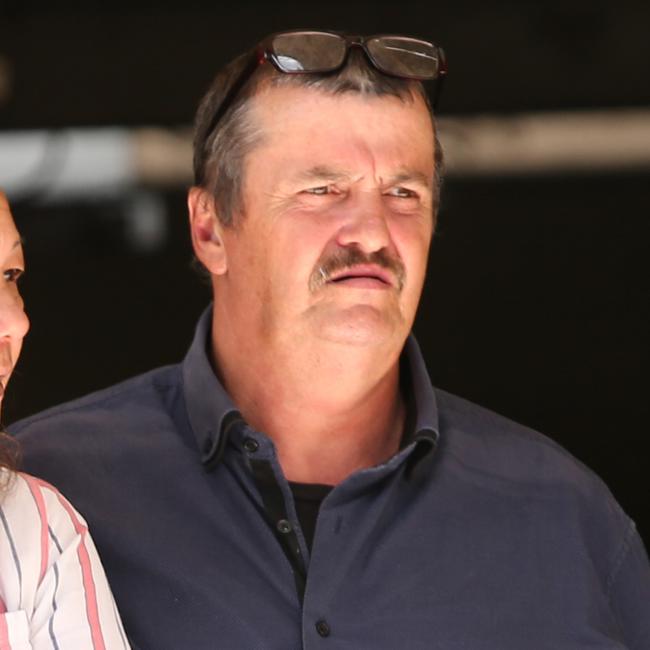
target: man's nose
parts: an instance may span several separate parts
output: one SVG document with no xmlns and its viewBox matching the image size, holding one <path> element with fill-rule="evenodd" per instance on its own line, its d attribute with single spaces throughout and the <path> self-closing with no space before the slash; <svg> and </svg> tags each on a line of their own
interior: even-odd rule
<svg viewBox="0 0 650 650">
<path fill-rule="evenodd" d="M 354 246 L 367 253 L 372 253 L 390 247 L 391 237 L 387 219 L 386 210 L 380 197 L 373 196 L 369 194 L 362 197 L 358 197 L 353 204 L 349 206 L 345 221 L 339 231 L 337 239 L 338 244 L 343 247 Z"/>
</svg>

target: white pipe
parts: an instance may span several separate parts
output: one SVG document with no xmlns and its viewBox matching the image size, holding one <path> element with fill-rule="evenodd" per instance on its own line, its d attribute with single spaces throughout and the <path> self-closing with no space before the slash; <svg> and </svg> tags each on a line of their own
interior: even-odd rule
<svg viewBox="0 0 650 650">
<path fill-rule="evenodd" d="M 480 176 L 650 170 L 650 109 L 613 109 L 589 112 L 570 112 L 508 116 L 444 117 L 440 119 L 440 137 L 445 151 L 447 174 Z M 52 132 L 42 131 L 0 132 L 0 185 L 12 199 L 36 194 L 47 200 L 86 198 L 117 194 L 137 186 L 182 186 L 191 184 L 191 134 L 189 129 L 173 130 L 146 128 L 107 128 L 103 129 L 74 129 Z"/>
<path fill-rule="evenodd" d="M 0 183 L 11 199 L 36 194 L 50 200 L 79 197 L 94 197 L 114 194 L 137 182 L 139 172 L 136 168 L 133 133 L 128 130 L 119 128 L 49 131 L 21 131 L 0 133 Z"/>
<path fill-rule="evenodd" d="M 440 136 L 446 156 L 448 173 L 453 174 L 470 174 L 483 175 L 560 173 L 650 169 L 650 109 L 618 109 L 589 112 L 574 112 L 529 114 L 509 117 L 484 116 L 460 118 L 446 118 L 440 121 Z"/>
</svg>

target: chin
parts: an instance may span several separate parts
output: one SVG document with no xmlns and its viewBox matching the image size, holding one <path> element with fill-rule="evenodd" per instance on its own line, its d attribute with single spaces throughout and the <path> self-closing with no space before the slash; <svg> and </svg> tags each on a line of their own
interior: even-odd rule
<svg viewBox="0 0 650 650">
<path fill-rule="evenodd" d="M 399 341 L 402 345 L 406 335 L 404 331 L 404 323 L 401 318 L 391 317 L 372 308 L 359 306 L 353 309 L 332 316 L 319 323 L 318 330 L 319 338 L 335 343 L 360 347 L 367 346 L 384 346 L 392 342 Z"/>
</svg>

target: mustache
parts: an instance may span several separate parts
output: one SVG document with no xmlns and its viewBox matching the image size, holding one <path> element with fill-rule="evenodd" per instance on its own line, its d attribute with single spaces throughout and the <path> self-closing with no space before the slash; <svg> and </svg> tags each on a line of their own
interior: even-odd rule
<svg viewBox="0 0 650 650">
<path fill-rule="evenodd" d="M 319 259 L 310 277 L 309 286 L 311 291 L 315 292 L 327 283 L 335 273 L 352 269 L 356 266 L 363 265 L 376 265 L 388 270 L 393 274 L 398 290 L 402 290 L 405 283 L 406 273 L 404 264 L 398 257 L 391 255 L 383 249 L 368 254 L 355 247 L 346 247 L 324 256 Z"/>
</svg>

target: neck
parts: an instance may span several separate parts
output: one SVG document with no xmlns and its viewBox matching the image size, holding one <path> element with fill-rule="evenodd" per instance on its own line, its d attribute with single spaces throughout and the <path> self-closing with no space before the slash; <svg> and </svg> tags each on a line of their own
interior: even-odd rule
<svg viewBox="0 0 650 650">
<path fill-rule="evenodd" d="M 281 466 L 288 480 L 305 483 L 338 484 L 354 472 L 384 462 L 398 450 L 403 431 L 405 410 L 399 391 L 399 350 L 391 351 L 324 344 L 316 351 L 295 347 L 279 350 L 265 344 L 235 342 L 215 324 L 224 321 L 214 318 L 212 352 L 223 383 L 242 415 L 251 426 L 269 436 L 275 444 Z"/>
</svg>

